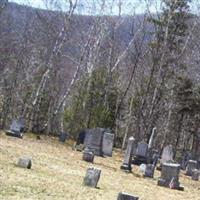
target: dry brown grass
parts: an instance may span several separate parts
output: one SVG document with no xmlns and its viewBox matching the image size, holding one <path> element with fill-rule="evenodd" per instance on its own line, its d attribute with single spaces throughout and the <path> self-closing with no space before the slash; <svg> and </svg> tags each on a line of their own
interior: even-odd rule
<svg viewBox="0 0 200 200">
<path fill-rule="evenodd" d="M 122 162 L 122 158 L 121 154 L 115 151 L 113 157 L 114 158 L 103 158 L 95 157 L 95 162 L 92 166 L 102 169 L 102 172 L 100 180 L 98 184 L 99 189 L 94 189 L 86 187 L 82 185 L 86 170 L 89 164 L 81 160 L 82 156 L 82 152 L 76 152 L 72 150 L 69 144 L 64 145 L 57 142 L 57 140 L 52 138 L 42 138 L 41 140 L 37 140 L 32 136 L 25 136 L 24 140 L 6 136 L 2 131 L 0 134 L 0 199 L 15 200 L 32 199 L 51 200 L 63 199 L 72 200 L 116 200 L 119 192 L 123 191 L 134 194 L 140 197 L 140 200 L 200 200 L 200 182 L 196 182 L 181 174 L 180 182 L 186 187 L 184 192 L 169 189 L 157 186 L 157 180 L 160 174 L 159 172 L 156 172 L 155 179 L 143 179 L 138 167 L 133 167 L 133 174 L 127 174 L 120 170 L 120 166 Z M 14 165 L 20 156 L 30 156 L 33 160 L 33 166 L 31 170 L 19 168 Z"/>
</svg>

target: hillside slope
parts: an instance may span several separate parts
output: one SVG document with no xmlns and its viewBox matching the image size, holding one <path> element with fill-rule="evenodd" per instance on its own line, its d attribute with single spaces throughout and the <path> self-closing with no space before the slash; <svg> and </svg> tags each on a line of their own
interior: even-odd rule
<svg viewBox="0 0 200 200">
<path fill-rule="evenodd" d="M 185 187 L 185 191 L 183 192 L 164 188 L 157 186 L 157 180 L 161 172 L 156 172 L 155 179 L 144 179 L 138 169 L 138 167 L 133 167 L 133 174 L 126 174 L 119 169 L 122 162 L 122 155 L 115 151 L 113 158 L 96 158 L 93 166 L 102 169 L 101 177 L 98 185 L 100 189 L 91 189 L 82 185 L 86 170 L 89 164 L 81 160 L 82 154 L 83 153 L 72 151 L 70 144 L 61 145 L 54 138 L 43 138 L 40 140 L 36 140 L 35 137 L 27 136 L 22 140 L 16 138 L 8 137 L 1 131 L 0 136 L 0 200 L 35 199 L 33 200 L 42 199 L 54 199 L 95 200 L 116 200 L 119 192 L 123 191 L 140 196 L 140 200 L 200 200 L 200 182 L 195 182 L 182 174 L 180 180 Z M 14 165 L 20 156 L 30 156 L 33 160 L 33 166 L 31 170 L 27 170 L 19 168 Z"/>
</svg>

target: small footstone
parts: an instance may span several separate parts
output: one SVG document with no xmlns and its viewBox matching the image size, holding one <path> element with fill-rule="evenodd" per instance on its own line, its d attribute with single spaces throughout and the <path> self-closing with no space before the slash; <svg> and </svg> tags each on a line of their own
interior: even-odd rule
<svg viewBox="0 0 200 200">
<path fill-rule="evenodd" d="M 132 195 L 125 193 L 119 193 L 118 196 L 117 200 L 139 200 L 139 197 L 136 197 Z"/>
<path fill-rule="evenodd" d="M 192 180 L 197 181 L 199 180 L 200 175 L 200 171 L 196 169 L 194 171 L 193 169 L 192 176 Z"/>
<path fill-rule="evenodd" d="M 19 167 L 30 169 L 31 169 L 32 163 L 31 159 L 29 158 L 19 158 L 17 165 Z"/>
<path fill-rule="evenodd" d="M 94 159 L 94 155 L 93 152 L 86 151 L 84 150 L 82 159 L 87 162 L 93 163 Z"/>
<path fill-rule="evenodd" d="M 90 167 L 90 168 L 87 169 L 86 175 L 83 182 L 84 185 L 87 186 L 91 187 L 96 188 L 99 180 L 100 179 L 101 171 L 102 170 L 98 169 Z"/>
</svg>

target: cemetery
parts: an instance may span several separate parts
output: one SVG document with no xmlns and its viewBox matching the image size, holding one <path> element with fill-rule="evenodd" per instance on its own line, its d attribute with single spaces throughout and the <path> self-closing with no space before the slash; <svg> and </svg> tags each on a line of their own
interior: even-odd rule
<svg viewBox="0 0 200 200">
<path fill-rule="evenodd" d="M 74 199 L 78 200 L 85 199 L 104 200 L 102 199 L 113 200 L 167 200 L 165 199 L 182 200 L 199 200 L 200 183 L 199 178 L 200 173 L 194 161 L 190 160 L 187 165 L 187 170 L 182 171 L 179 164 L 170 161 L 172 153 L 170 145 L 164 149 L 159 162 L 163 164 L 161 171 L 156 170 L 156 165 L 149 163 L 150 164 L 143 163 L 139 166 L 132 163 L 135 158 L 134 151 L 138 145 L 133 137 L 129 138 L 126 149 L 123 153 L 119 149 L 111 148 L 110 141 L 113 141 L 113 137 L 105 135 L 101 138 L 110 138 L 103 141 L 108 145 L 94 146 L 100 143 L 93 143 L 92 138 L 90 141 L 92 145 L 87 141 L 87 145 L 83 151 L 72 151 L 73 141 L 67 139 L 64 144 L 59 139 L 42 136 L 40 140 L 36 139 L 35 135 L 25 134 L 22 141 L 14 137 L 10 137 L 6 136 L 5 132 L 0 132 L 0 199 L 12 199 L 13 196 L 16 199 L 27 199 L 27 197 L 34 199 Z M 186 176 L 186 172 L 192 172 Z M 102 156 L 99 152 L 106 155 Z"/>
</svg>

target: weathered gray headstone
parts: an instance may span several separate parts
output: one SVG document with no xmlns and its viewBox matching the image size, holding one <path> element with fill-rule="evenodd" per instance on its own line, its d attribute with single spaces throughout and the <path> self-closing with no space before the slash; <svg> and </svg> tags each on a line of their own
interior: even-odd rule
<svg viewBox="0 0 200 200">
<path fill-rule="evenodd" d="M 102 148 L 103 155 L 112 157 L 112 153 L 114 141 L 114 134 L 108 133 L 104 133 L 103 137 L 103 141 Z"/>
<path fill-rule="evenodd" d="M 100 179 L 101 171 L 100 169 L 96 169 L 91 167 L 87 169 L 86 175 L 83 182 L 84 185 L 87 186 L 96 188 L 99 180 Z"/>
<path fill-rule="evenodd" d="M 148 151 L 148 144 L 144 142 L 140 142 L 137 147 L 136 152 L 136 156 L 142 157 L 146 158 Z"/>
<path fill-rule="evenodd" d="M 163 150 L 161 158 L 161 164 L 173 161 L 173 157 L 174 153 L 173 155 L 173 149 L 172 145 L 167 145 L 169 146 L 166 146 Z"/>
<path fill-rule="evenodd" d="M 94 128 L 96 129 L 87 129 L 87 131 L 84 142 L 84 146 L 86 147 L 96 155 L 98 156 L 102 156 L 103 154 L 102 149 L 103 137 L 104 133 L 104 129 L 98 128 Z"/>
<path fill-rule="evenodd" d="M 179 176 L 180 170 L 180 166 L 179 164 L 169 163 L 163 163 L 162 165 L 161 176 L 158 181 L 158 185 L 161 186 L 168 187 L 174 189 L 182 190 L 184 189 L 181 185 L 180 187 Z"/>
<path fill-rule="evenodd" d="M 86 149 L 83 151 L 83 155 L 82 159 L 87 162 L 93 163 L 94 159 L 94 155 L 92 151 L 91 153 L 88 149 Z"/>
<path fill-rule="evenodd" d="M 32 162 L 30 158 L 19 158 L 18 163 L 17 161 L 17 166 L 20 167 L 24 168 L 31 169 L 32 165 Z"/>
<path fill-rule="evenodd" d="M 200 171 L 196 169 L 194 171 L 193 169 L 192 176 L 192 180 L 198 181 L 200 176 Z"/>
<path fill-rule="evenodd" d="M 152 164 L 147 164 L 145 170 L 144 177 L 146 177 L 153 178 L 154 176 L 155 166 Z"/>
<path fill-rule="evenodd" d="M 125 154 L 123 165 L 121 167 L 122 170 L 131 171 L 132 169 L 131 165 L 132 163 L 132 155 L 133 147 L 135 143 L 135 139 L 132 137 L 131 136 L 128 140 L 128 142 Z"/>
<path fill-rule="evenodd" d="M 122 192 L 118 194 L 118 196 L 117 200 L 139 200 L 139 197 L 137 197 L 127 193 L 122 193 Z"/>
<path fill-rule="evenodd" d="M 186 175 L 191 176 L 192 176 L 193 170 L 197 169 L 197 161 L 193 160 L 189 160 L 186 168 Z"/>
<path fill-rule="evenodd" d="M 17 120 L 13 120 L 11 126 L 10 125 L 10 130 L 8 130 L 7 129 L 6 134 L 10 136 L 22 138 L 23 137 L 23 133 L 21 131 L 21 126 L 20 122 L 19 124 Z"/>
</svg>

